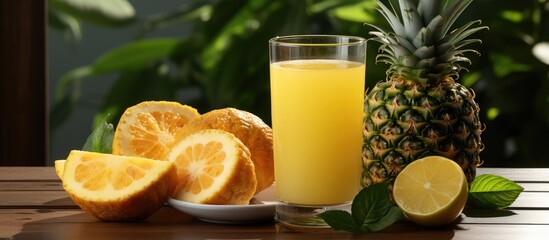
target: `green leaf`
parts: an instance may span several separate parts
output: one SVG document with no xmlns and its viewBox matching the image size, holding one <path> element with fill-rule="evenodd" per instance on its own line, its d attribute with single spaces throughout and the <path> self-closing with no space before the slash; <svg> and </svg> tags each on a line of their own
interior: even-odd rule
<svg viewBox="0 0 549 240">
<path fill-rule="evenodd" d="M 93 70 L 95 74 L 104 73 L 122 70 L 134 69 L 146 66 L 152 62 L 169 56 L 181 42 L 181 39 L 175 38 L 163 38 L 159 39 L 151 39 L 138 41 L 129 43 L 104 54 L 97 59 L 93 65 Z"/>
<path fill-rule="evenodd" d="M 64 33 L 65 38 L 72 39 L 76 42 L 80 41 L 82 36 L 80 23 L 77 19 L 70 15 L 57 11 L 53 9 L 49 8 L 48 11 L 48 25 L 53 28 L 57 29 Z"/>
<path fill-rule="evenodd" d="M 373 1 L 360 1 L 358 4 L 342 6 L 337 8 L 333 10 L 334 15 L 339 18 L 342 19 L 353 22 L 362 23 L 366 22 L 371 23 L 375 22 L 375 18 L 374 14 L 376 13 L 374 9 L 378 5 Z"/>
<path fill-rule="evenodd" d="M 372 232 L 379 231 L 393 224 L 398 221 L 404 219 L 404 215 L 400 208 L 396 206 L 391 206 L 389 210 L 382 218 L 377 221 L 364 226 L 367 229 L 363 229 L 363 232 Z"/>
<path fill-rule="evenodd" d="M 120 26 L 124 26 L 134 21 L 135 21 L 135 11 L 132 5 L 126 0 L 96 0 L 92 1 L 88 0 L 49 0 L 48 3 L 49 8 L 62 12 L 72 16 L 77 19 L 102 26 L 109 26 L 113 27 Z"/>
<path fill-rule="evenodd" d="M 404 218 L 402 211 L 398 207 L 391 204 L 389 191 L 387 182 L 373 184 L 368 187 L 361 190 L 353 200 L 352 209 L 352 214 L 339 210 L 335 210 L 327 211 L 318 215 L 320 217 L 329 225 L 336 230 L 341 230 L 356 233 L 362 233 L 373 232 L 381 230 Z"/>
<path fill-rule="evenodd" d="M 361 225 L 357 224 L 354 220 L 353 216 L 349 212 L 340 210 L 330 210 L 332 211 L 327 211 L 320 214 L 318 216 L 325 220 L 326 223 L 336 230 L 346 231 L 351 232 L 361 232 Z"/>
<path fill-rule="evenodd" d="M 74 96 L 74 99 L 78 98 L 79 92 L 79 87 L 81 79 L 93 76 L 94 72 L 90 66 L 86 66 L 82 67 L 76 68 L 66 73 L 60 78 L 54 93 L 54 101 L 60 101 L 68 95 Z"/>
<path fill-rule="evenodd" d="M 94 129 L 92 133 L 88 137 L 82 149 L 83 151 L 87 151 L 103 153 L 112 153 L 112 145 L 114 134 L 114 129 L 113 125 L 108 123 L 105 121 L 101 125 Z"/>
<path fill-rule="evenodd" d="M 355 198 L 352 205 L 352 211 L 355 221 L 365 224 L 376 222 L 384 216 L 389 210 L 392 204 L 391 205 L 390 197 L 388 191 L 388 183 L 384 182 L 378 184 L 374 184 L 360 191 L 358 195 Z"/>
<path fill-rule="evenodd" d="M 187 1 L 183 3 L 178 7 L 174 9 L 169 9 L 165 12 L 160 13 L 144 17 L 141 26 L 138 36 L 145 36 L 147 33 L 161 29 L 167 28 L 179 24 L 185 24 L 195 20 L 198 21 L 202 18 L 207 18 L 211 13 L 211 5 L 212 0 L 208 1 L 202 0 L 196 0 L 192 1 Z"/>
<path fill-rule="evenodd" d="M 222 53 L 227 50 L 230 45 L 232 38 L 240 37 L 254 31 L 254 25 L 257 25 L 257 12 L 261 10 L 264 6 L 269 4 L 270 1 L 264 0 L 259 0 L 255 1 L 250 1 L 244 5 L 233 15 L 212 40 L 209 46 L 206 47 L 201 57 L 204 69 L 211 70 L 215 67 L 219 60 Z"/>
<path fill-rule="evenodd" d="M 532 66 L 528 64 L 520 62 L 515 56 L 511 56 L 497 53 L 492 53 L 490 57 L 493 63 L 493 70 L 496 76 L 496 77 L 500 78 L 515 72 L 527 72 L 532 70 Z"/>
<path fill-rule="evenodd" d="M 50 125 L 51 133 L 53 134 L 55 129 L 60 126 L 69 117 L 80 98 L 80 92 L 81 82 L 82 78 L 94 75 L 89 66 L 84 67 L 76 68 L 65 74 L 61 78 L 58 82 L 54 94 L 54 99 L 52 109 L 50 113 Z"/>
<path fill-rule="evenodd" d="M 489 174 L 485 174 L 476 177 L 470 187 L 468 202 L 471 206 L 478 208 L 498 209 L 505 208 L 511 205 L 524 189 L 524 188 L 512 181 L 503 177 Z"/>
</svg>

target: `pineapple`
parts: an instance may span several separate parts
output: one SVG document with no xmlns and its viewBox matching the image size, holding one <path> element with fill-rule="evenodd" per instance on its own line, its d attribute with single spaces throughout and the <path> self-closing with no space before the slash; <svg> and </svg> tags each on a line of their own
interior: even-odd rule
<svg viewBox="0 0 549 240">
<path fill-rule="evenodd" d="M 476 26 L 481 21 L 472 21 L 449 32 L 455 20 L 473 0 L 399 0 L 397 4 L 392 0 L 386 5 L 378 0 L 380 11 L 393 30 L 387 31 L 372 25 L 377 31 L 370 32 L 374 40 L 382 43 L 376 60 L 390 65 L 387 71 L 387 80 L 377 83 L 375 87 L 366 93 L 364 108 L 365 113 L 363 134 L 364 138 L 363 151 L 363 175 L 362 184 L 365 188 L 370 184 L 387 180 L 392 184 L 395 178 L 407 164 L 419 158 L 432 155 L 444 156 L 457 162 L 462 168 L 469 183 L 474 179 L 480 160 L 479 153 L 485 148 L 480 137 L 484 128 L 479 119 L 479 108 L 473 91 L 466 88 L 457 82 L 462 63 L 471 63 L 463 54 L 470 52 L 479 54 L 476 50 L 462 48 L 468 44 L 482 42 L 477 39 L 466 39 L 472 34 L 488 27 Z"/>
</svg>

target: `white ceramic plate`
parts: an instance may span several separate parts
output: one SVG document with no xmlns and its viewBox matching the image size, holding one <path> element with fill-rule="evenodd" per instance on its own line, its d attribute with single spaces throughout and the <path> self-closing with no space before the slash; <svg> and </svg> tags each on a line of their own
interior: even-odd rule
<svg viewBox="0 0 549 240">
<path fill-rule="evenodd" d="M 204 221 L 217 223 L 234 224 L 252 223 L 268 221 L 273 221 L 276 203 L 274 200 L 274 186 L 273 186 L 257 194 L 252 200 L 250 205 L 220 205 L 200 204 L 187 202 L 171 198 L 167 201 L 171 206 L 185 213 Z"/>
</svg>

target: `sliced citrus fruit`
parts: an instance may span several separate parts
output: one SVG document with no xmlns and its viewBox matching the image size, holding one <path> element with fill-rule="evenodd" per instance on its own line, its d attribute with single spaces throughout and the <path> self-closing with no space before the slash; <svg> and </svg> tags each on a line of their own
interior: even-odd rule
<svg viewBox="0 0 549 240">
<path fill-rule="evenodd" d="M 68 155 L 63 173 L 63 187 L 76 204 L 88 213 L 104 221 L 132 221 L 145 219 L 158 210 L 176 190 L 177 182 L 177 174 L 175 165 L 171 162 L 135 157 L 131 157 L 74 150 Z"/>
<path fill-rule="evenodd" d="M 273 185 L 274 177 L 273 146 L 272 129 L 258 117 L 251 113 L 241 110 L 233 108 L 225 108 L 211 111 L 204 114 L 194 119 L 190 122 L 177 134 L 176 138 L 180 139 L 198 130 L 207 129 L 217 129 L 226 131 L 233 134 L 244 143 L 249 150 L 251 155 L 251 159 L 254 163 L 257 180 L 257 186 L 256 193 L 257 193 Z"/>
<path fill-rule="evenodd" d="M 64 169 L 66 160 L 55 160 L 54 163 L 54 167 L 57 175 L 61 180 L 62 178 Z"/>
<path fill-rule="evenodd" d="M 414 161 L 405 167 L 397 177 L 394 184 L 393 193 L 396 204 L 401 208 L 407 218 L 416 223 L 428 226 L 446 225 L 454 221 L 461 213 L 466 203 L 468 194 L 468 185 L 463 171 L 459 165 L 453 161 L 443 157 L 435 156 L 431 156 L 420 159 Z"/>
<path fill-rule="evenodd" d="M 112 148 L 112 153 L 117 155 L 132 156 L 164 160 L 166 155 L 175 139 L 174 136 L 184 125 L 199 115 L 196 109 L 186 105 L 182 105 L 176 102 L 160 101 L 145 101 L 131 107 L 126 110 L 120 119 L 115 132 Z"/>
<path fill-rule="evenodd" d="M 174 198 L 189 202 L 211 204 L 244 205 L 249 203 L 255 192 L 257 184 L 253 163 L 250 159 L 249 151 L 243 143 L 231 133 L 220 130 L 212 129 L 200 130 L 190 135 L 173 145 L 172 151 L 168 155 L 168 160 L 176 164 L 180 185 L 180 189 Z"/>
</svg>

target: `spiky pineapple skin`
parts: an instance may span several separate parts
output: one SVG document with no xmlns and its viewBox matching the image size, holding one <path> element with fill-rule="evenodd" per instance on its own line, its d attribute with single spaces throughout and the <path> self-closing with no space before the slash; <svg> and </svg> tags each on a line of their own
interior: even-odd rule
<svg viewBox="0 0 549 240">
<path fill-rule="evenodd" d="M 363 132 L 364 141 L 362 156 L 363 163 L 362 186 L 366 187 L 373 183 L 389 180 L 391 186 L 397 176 L 407 164 L 422 157 L 434 155 L 442 156 L 452 159 L 462 167 L 469 183 L 475 178 L 477 166 L 481 163 L 479 154 L 484 147 L 480 137 L 484 126 L 480 121 L 478 104 L 474 101 L 475 95 L 473 91 L 466 88 L 449 77 L 437 83 L 424 85 L 401 78 L 395 78 L 377 83 L 374 88 L 367 92 L 364 107 L 365 114 Z"/>
</svg>

